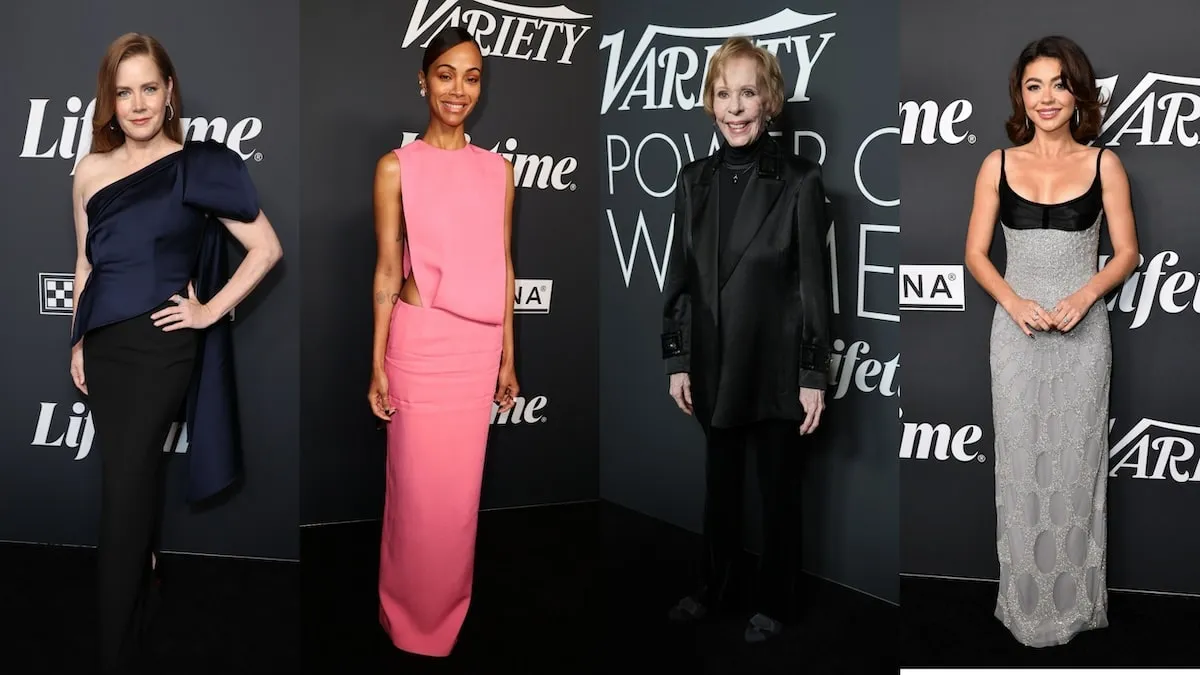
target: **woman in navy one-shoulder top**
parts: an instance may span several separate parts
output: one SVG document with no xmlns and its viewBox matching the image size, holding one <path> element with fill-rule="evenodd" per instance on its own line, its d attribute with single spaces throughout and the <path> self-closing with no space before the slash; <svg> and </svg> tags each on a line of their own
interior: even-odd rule
<svg viewBox="0 0 1200 675">
<path fill-rule="evenodd" d="M 155 544 L 163 479 L 163 444 L 171 424 L 183 415 L 189 440 L 188 499 L 193 502 L 215 495 L 235 481 L 240 467 L 229 313 L 282 257 L 279 241 L 259 206 L 257 193 L 241 157 L 215 141 L 183 142 L 179 81 L 166 51 L 152 37 L 131 33 L 117 39 L 108 50 L 99 70 L 92 147 L 77 167 L 72 195 L 78 248 L 75 277 L 78 292 L 71 337 L 71 373 L 77 387 L 89 398 L 103 470 L 98 555 L 100 653 L 104 672 L 126 672 L 144 653 L 139 643 L 157 599 Z M 232 277 L 227 273 L 226 244 L 229 233 L 248 250 Z"/>
</svg>

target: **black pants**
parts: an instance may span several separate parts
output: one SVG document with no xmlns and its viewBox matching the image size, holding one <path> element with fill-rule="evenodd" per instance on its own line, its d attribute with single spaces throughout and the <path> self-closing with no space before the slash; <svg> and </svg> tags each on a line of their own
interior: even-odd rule
<svg viewBox="0 0 1200 675">
<path fill-rule="evenodd" d="M 707 432 L 706 467 L 706 494 L 704 514 L 704 558 L 701 570 L 704 589 L 701 601 L 712 608 L 725 609 L 733 604 L 737 586 L 737 561 L 743 550 L 743 517 L 745 458 L 748 451 L 756 452 L 758 483 L 762 499 L 763 544 L 752 596 L 752 609 L 785 623 L 795 618 L 799 603 L 801 482 L 802 440 L 798 433 L 799 422 L 771 420 L 733 429 L 710 428 Z"/>
<path fill-rule="evenodd" d="M 98 552 L 98 585 L 100 653 L 104 672 L 117 672 L 140 657 L 142 632 L 147 628 L 148 606 L 153 600 L 150 557 L 155 545 L 161 513 L 164 476 L 164 444 L 171 425 L 181 410 L 197 354 L 198 336 L 192 328 L 166 332 L 153 324 L 150 313 L 90 332 L 84 339 L 84 366 L 97 447 L 103 464 Z"/>
</svg>

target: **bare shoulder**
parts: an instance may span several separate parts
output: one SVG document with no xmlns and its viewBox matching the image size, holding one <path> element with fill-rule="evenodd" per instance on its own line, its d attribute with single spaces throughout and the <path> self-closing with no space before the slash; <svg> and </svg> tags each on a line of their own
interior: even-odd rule
<svg viewBox="0 0 1200 675">
<path fill-rule="evenodd" d="M 380 157 L 377 162 L 376 171 L 377 177 L 398 177 L 400 173 L 400 162 L 395 152 L 389 151 Z"/>
<path fill-rule="evenodd" d="M 75 169 L 74 182 L 77 187 L 84 191 L 103 174 L 105 168 L 109 163 L 110 157 L 108 153 L 100 153 L 90 152 L 80 159 Z"/>
<path fill-rule="evenodd" d="M 978 174 L 979 178 L 988 180 L 991 182 L 998 182 L 1002 164 L 1006 152 L 1010 152 L 1013 149 L 1002 149 L 998 148 L 993 150 L 982 160 Z"/>
<path fill-rule="evenodd" d="M 73 184 L 73 189 L 82 203 L 86 205 L 98 191 L 118 177 L 113 174 L 118 170 L 112 152 L 100 153 L 90 152 L 81 158 L 75 169 Z"/>
<path fill-rule="evenodd" d="M 1113 149 L 1103 148 L 1097 151 L 1100 155 L 1100 169 L 1103 174 L 1124 173 L 1123 164 L 1118 155 Z"/>
</svg>

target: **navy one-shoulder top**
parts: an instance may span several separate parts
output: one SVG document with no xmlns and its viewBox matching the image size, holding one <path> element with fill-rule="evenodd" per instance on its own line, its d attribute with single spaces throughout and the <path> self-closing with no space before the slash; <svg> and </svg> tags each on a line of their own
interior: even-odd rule
<svg viewBox="0 0 1200 675">
<path fill-rule="evenodd" d="M 88 219 L 85 254 L 93 268 L 78 298 L 72 337 L 72 346 L 92 330 L 147 313 L 193 282 L 199 302 L 208 302 L 228 280 L 228 233 L 218 217 L 244 222 L 254 221 L 259 212 L 258 195 L 242 158 L 219 141 L 188 141 L 184 147 L 97 191 L 84 206 Z M 195 501 L 214 495 L 232 483 L 240 472 L 241 458 L 229 317 L 225 317 L 201 332 L 201 344 L 187 399 L 185 414 L 189 444 L 188 501 Z"/>
</svg>

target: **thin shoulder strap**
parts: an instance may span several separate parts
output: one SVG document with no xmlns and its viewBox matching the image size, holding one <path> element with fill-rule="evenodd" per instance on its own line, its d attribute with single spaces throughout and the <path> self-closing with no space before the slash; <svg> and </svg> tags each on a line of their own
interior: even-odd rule
<svg viewBox="0 0 1200 675">
<path fill-rule="evenodd" d="M 1103 153 L 1106 148 L 1102 146 L 1097 154 L 1096 167 L 1095 183 L 1097 184 L 1101 183 L 1101 158 Z"/>
</svg>

